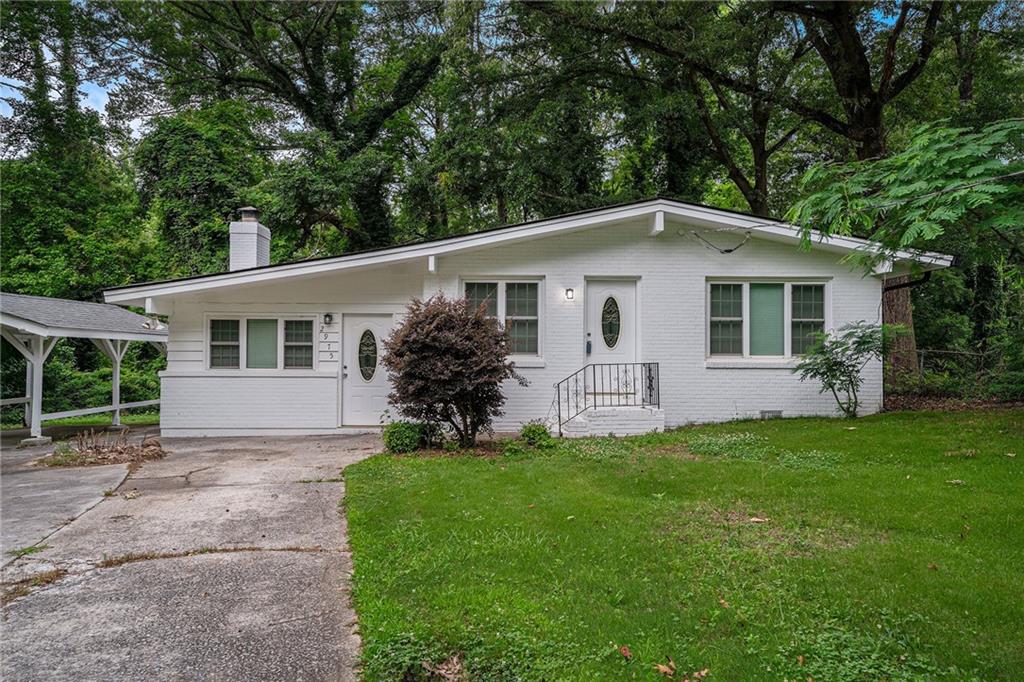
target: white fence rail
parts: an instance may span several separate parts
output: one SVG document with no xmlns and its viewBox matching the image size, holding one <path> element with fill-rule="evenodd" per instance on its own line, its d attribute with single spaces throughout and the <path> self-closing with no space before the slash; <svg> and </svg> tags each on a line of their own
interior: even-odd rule
<svg viewBox="0 0 1024 682">
<path fill-rule="evenodd" d="M 0 400 L 0 407 L 5 407 L 11 405 L 21 404 L 25 404 L 30 402 L 30 398 L 26 396 L 22 397 L 4 399 Z"/>
<path fill-rule="evenodd" d="M 110 405 L 106 406 L 63 411 L 61 412 L 45 413 L 41 415 L 42 421 L 78 416 L 82 416 L 127 409 L 160 405 L 160 399 L 155 400 L 141 401 L 122 403 L 117 406 Z"/>
</svg>

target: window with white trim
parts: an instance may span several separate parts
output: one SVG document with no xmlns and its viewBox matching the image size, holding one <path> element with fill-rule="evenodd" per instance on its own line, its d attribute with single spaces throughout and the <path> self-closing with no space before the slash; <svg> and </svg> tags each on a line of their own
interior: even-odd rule
<svg viewBox="0 0 1024 682">
<path fill-rule="evenodd" d="M 710 284 L 710 354 L 715 355 L 743 355 L 743 315 L 742 310 L 743 288 L 742 284 Z"/>
<path fill-rule="evenodd" d="M 802 355 L 813 346 L 816 341 L 816 335 L 824 331 L 825 316 L 824 307 L 824 286 L 819 284 L 811 285 L 802 285 L 792 284 L 791 307 L 791 355 Z"/>
<path fill-rule="evenodd" d="M 514 355 L 539 355 L 540 349 L 540 287 L 538 281 L 474 281 L 464 283 L 464 294 L 472 306 L 484 306 L 487 315 L 502 320 L 509 337 L 510 353 Z"/>
<path fill-rule="evenodd" d="M 298 368 L 312 369 L 313 365 L 313 320 L 303 319 L 296 320 L 284 320 L 284 365 L 285 369 Z"/>
<path fill-rule="evenodd" d="M 708 355 L 714 357 L 790 357 L 804 354 L 814 342 L 815 334 L 824 331 L 826 324 L 826 299 L 824 283 L 752 281 L 734 281 L 730 282 L 708 282 Z"/>
<path fill-rule="evenodd" d="M 240 364 L 240 344 L 239 319 L 210 319 L 210 368 L 238 368 Z"/>
<path fill-rule="evenodd" d="M 287 317 L 255 316 L 231 318 L 210 318 L 208 326 L 208 366 L 212 369 L 238 369 L 243 368 L 252 370 L 313 369 L 315 362 L 314 319 L 310 317 Z"/>
</svg>

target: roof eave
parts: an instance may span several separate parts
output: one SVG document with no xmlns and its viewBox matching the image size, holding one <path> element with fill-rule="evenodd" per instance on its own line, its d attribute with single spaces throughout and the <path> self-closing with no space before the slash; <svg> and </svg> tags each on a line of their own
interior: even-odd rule
<svg viewBox="0 0 1024 682">
<path fill-rule="evenodd" d="M 148 299 L 193 293 L 226 287 L 267 282 L 283 278 L 311 277 L 327 273 L 398 263 L 541 237 L 553 233 L 570 232 L 609 223 L 641 218 L 659 212 L 686 220 L 705 229 L 749 230 L 796 243 L 801 241 L 800 229 L 777 220 L 660 198 L 505 227 L 433 241 L 392 247 L 375 251 L 183 279 L 141 284 L 105 290 L 103 299 L 108 303 L 145 306 Z M 849 252 L 871 247 L 872 242 L 858 238 L 838 236 L 827 237 L 812 231 L 811 246 L 841 252 Z M 953 258 L 939 253 L 900 251 L 893 256 L 898 260 L 916 261 L 932 269 L 950 266 Z"/>
</svg>

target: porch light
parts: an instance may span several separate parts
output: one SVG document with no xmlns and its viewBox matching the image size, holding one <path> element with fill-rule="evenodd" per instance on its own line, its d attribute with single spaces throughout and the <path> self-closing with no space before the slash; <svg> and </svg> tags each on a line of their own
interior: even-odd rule
<svg viewBox="0 0 1024 682">
<path fill-rule="evenodd" d="M 330 325 L 333 321 L 333 316 L 331 313 L 327 313 L 323 315 L 323 323 L 326 325 Z"/>
<path fill-rule="evenodd" d="M 566 300 L 573 300 L 574 298 L 574 290 L 571 288 L 567 288 L 565 291 L 565 296 Z"/>
</svg>

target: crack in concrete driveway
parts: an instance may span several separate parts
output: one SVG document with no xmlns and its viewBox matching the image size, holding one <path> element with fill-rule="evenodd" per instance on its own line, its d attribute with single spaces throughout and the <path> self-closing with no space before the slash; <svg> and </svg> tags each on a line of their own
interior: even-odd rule
<svg viewBox="0 0 1024 682">
<path fill-rule="evenodd" d="M 38 587 L 3 608 L 2 676 L 4 680 L 149 678 L 164 679 L 355 679 L 359 650 L 356 617 L 348 598 L 351 569 L 344 515 L 339 504 L 344 494 L 344 481 L 305 483 L 295 481 L 337 477 L 340 469 L 377 451 L 377 437 L 165 439 L 163 445 L 171 454 L 162 460 L 147 463 L 119 486 L 134 495 L 109 496 L 48 537 L 46 549 L 11 562 L 3 571 L 7 583 L 57 569 L 68 571 L 58 581 Z M 17 515 L 4 499 L 3 516 Z"/>
</svg>

